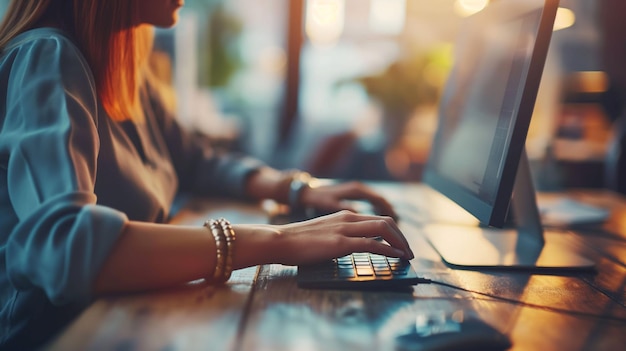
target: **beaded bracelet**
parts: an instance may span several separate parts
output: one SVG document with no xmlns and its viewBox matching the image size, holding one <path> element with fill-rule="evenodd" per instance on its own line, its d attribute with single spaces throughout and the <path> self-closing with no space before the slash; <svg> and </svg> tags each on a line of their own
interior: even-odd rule
<svg viewBox="0 0 626 351">
<path fill-rule="evenodd" d="M 218 282 L 216 281 L 220 281 L 224 273 L 225 266 L 226 260 L 226 255 L 224 251 L 227 250 L 224 235 L 222 232 L 221 227 L 216 220 L 208 220 L 204 222 L 204 226 L 209 229 L 213 236 L 215 242 L 216 248 L 216 261 L 214 270 L 212 276 L 207 280 Z"/>
<path fill-rule="evenodd" d="M 218 283 L 225 283 L 230 277 L 233 269 L 232 262 L 234 243 L 236 238 L 235 233 L 229 221 L 221 217 L 218 221 L 213 219 L 205 221 L 204 226 L 208 228 L 212 234 L 214 238 L 216 246 L 216 262 L 214 271 L 212 275 L 208 280 Z"/>
<path fill-rule="evenodd" d="M 219 222 L 222 228 L 222 231 L 225 236 L 227 251 L 224 269 L 222 277 L 223 281 L 227 281 L 230 277 L 232 273 L 232 268 L 233 248 L 236 237 L 235 233 L 229 221 L 223 218 L 220 218 Z"/>
</svg>

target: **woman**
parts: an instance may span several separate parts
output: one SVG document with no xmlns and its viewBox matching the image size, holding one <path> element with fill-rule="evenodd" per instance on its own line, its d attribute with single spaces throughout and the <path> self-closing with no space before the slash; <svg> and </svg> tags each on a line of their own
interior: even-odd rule
<svg viewBox="0 0 626 351">
<path fill-rule="evenodd" d="M 381 197 L 357 182 L 313 188 L 292 173 L 283 173 L 244 156 L 218 154 L 182 130 L 164 106 L 145 65 L 151 46 L 153 26 L 174 26 L 182 0 L 13 0 L 0 28 L 0 234 L 0 345 L 7 349 L 24 349 L 42 343 L 92 300 L 102 294 L 157 289 L 202 278 L 216 284 L 228 280 L 231 270 L 264 263 L 300 264 L 344 255 L 358 250 L 411 259 L 413 255 L 392 217 L 366 216 L 346 210 L 313 220 L 285 225 L 231 224 L 227 221 L 208 221 L 205 227 L 165 225 L 174 195 L 180 191 L 245 198 L 255 200 L 267 198 L 287 203 L 333 211 L 344 209 L 342 199 L 363 199 L 372 202 L 383 214 L 394 215 L 391 206 Z M 381 235 L 389 245 L 368 238 Z"/>
</svg>

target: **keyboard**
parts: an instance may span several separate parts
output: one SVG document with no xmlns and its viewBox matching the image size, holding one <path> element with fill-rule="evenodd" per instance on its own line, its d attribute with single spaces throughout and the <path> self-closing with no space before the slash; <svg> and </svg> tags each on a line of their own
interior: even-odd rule
<svg viewBox="0 0 626 351">
<path fill-rule="evenodd" d="M 302 288 L 319 289 L 359 289 L 402 288 L 425 281 L 416 274 L 409 261 L 370 253 L 353 253 L 353 254 L 333 259 L 329 261 L 311 265 L 302 265 L 298 267 L 297 280 L 298 286 Z"/>
</svg>

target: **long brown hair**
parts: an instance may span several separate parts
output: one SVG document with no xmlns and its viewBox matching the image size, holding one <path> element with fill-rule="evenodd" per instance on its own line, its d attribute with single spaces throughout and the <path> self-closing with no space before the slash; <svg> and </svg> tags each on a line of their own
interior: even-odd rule
<svg viewBox="0 0 626 351">
<path fill-rule="evenodd" d="M 25 31 L 39 26 L 52 25 L 60 27 L 71 35 L 88 62 L 95 79 L 98 95 L 103 106 L 111 118 L 119 121 L 128 119 L 143 120 L 143 114 L 139 99 L 139 88 L 142 68 L 146 62 L 152 47 L 153 34 L 150 26 L 138 24 L 137 17 L 136 2 L 127 0 L 13 0 L 10 5 L 0 27 L 0 51 L 4 48 L 11 39 Z"/>
</svg>

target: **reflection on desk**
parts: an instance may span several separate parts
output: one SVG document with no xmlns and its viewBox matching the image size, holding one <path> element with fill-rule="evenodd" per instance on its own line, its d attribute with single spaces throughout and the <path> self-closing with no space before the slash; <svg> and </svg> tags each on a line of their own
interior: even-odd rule
<svg viewBox="0 0 626 351">
<path fill-rule="evenodd" d="M 199 280 L 177 289 L 152 293 L 105 297 L 95 302 L 49 346 L 49 350 L 245 350 L 396 350 L 396 338 L 415 326 L 418 315 L 461 312 L 484 321 L 511 339 L 513 350 L 620 350 L 626 343 L 626 199 L 608 191 L 569 191 L 567 197 L 611 211 L 606 222 L 577 226 L 574 231 L 563 230 L 563 235 L 584 248 L 585 255 L 596 262 L 597 273 L 578 273 L 564 276 L 531 274 L 523 272 L 485 272 L 449 269 L 420 234 L 420 223 L 399 220 L 400 226 L 407 236 L 416 257 L 411 263 L 420 276 L 433 280 L 436 284 L 420 284 L 408 292 L 372 291 L 310 290 L 298 288 L 295 280 L 296 267 L 267 265 L 237 271 L 226 285 L 214 288 Z M 174 219 L 179 223 L 201 224 L 205 218 L 220 214 L 236 222 L 267 223 L 267 216 L 261 208 L 250 204 L 232 203 L 218 207 L 199 200 L 193 202 Z M 383 193 L 397 206 L 406 206 L 406 196 L 419 196 L 422 184 L 374 183 L 374 187 Z M 557 194 L 540 194 L 540 200 L 555 198 Z"/>
</svg>

